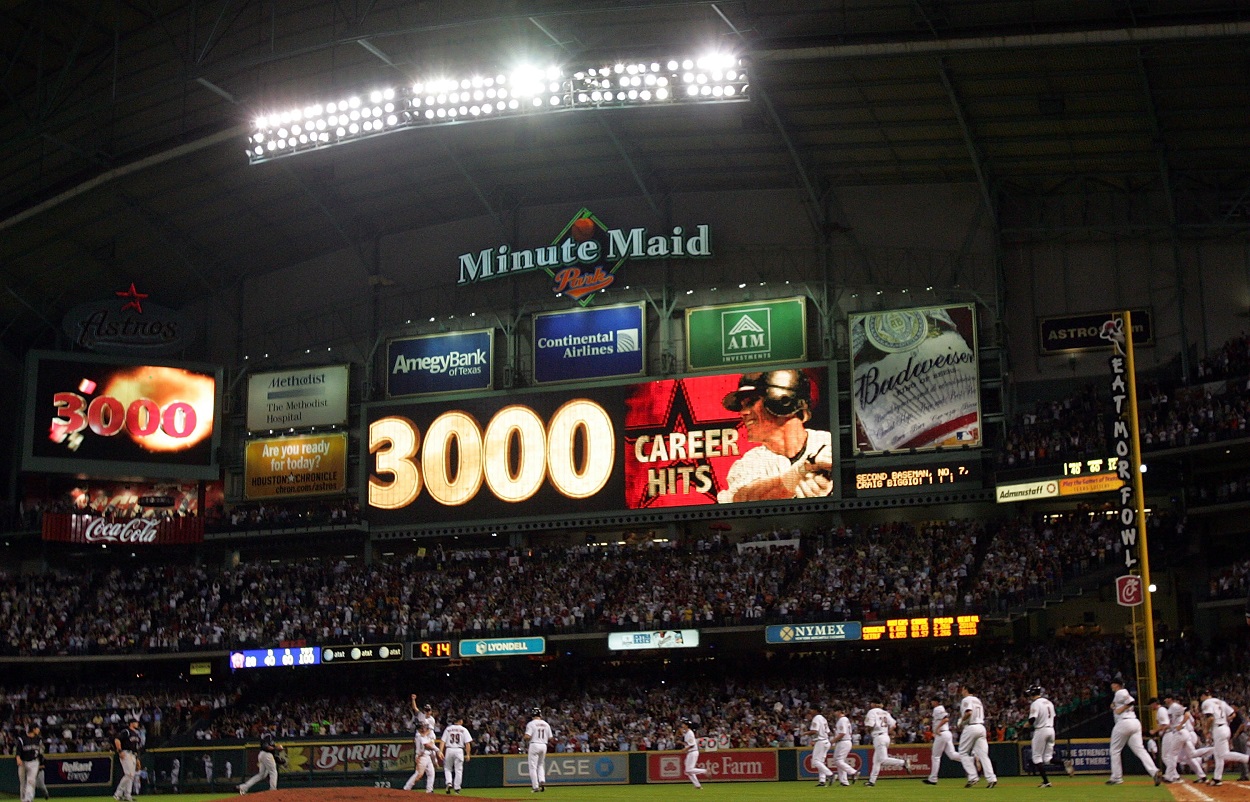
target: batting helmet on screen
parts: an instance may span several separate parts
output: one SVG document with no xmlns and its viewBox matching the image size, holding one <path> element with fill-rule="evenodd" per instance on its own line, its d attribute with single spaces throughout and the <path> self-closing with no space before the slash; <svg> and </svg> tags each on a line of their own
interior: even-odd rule
<svg viewBox="0 0 1250 802">
<path fill-rule="evenodd" d="M 740 378 L 737 389 L 725 396 L 722 403 L 727 410 L 739 413 L 753 395 L 760 397 L 766 410 L 775 416 L 788 416 L 798 414 L 809 414 L 809 407 L 812 400 L 812 389 L 810 380 L 803 370 L 786 369 L 774 371 L 746 373 Z"/>
<path fill-rule="evenodd" d="M 542 711 L 540 707 L 534 707 L 531 712 L 532 716 L 537 717 L 542 716 Z"/>
</svg>

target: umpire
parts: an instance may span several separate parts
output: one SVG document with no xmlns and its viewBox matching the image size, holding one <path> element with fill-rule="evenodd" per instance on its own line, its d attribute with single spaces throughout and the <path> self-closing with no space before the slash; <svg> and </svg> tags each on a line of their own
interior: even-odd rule
<svg viewBox="0 0 1250 802">
<path fill-rule="evenodd" d="M 236 787 L 240 795 L 246 794 L 254 785 L 267 777 L 269 782 L 269 790 L 276 790 L 278 781 L 277 756 L 284 748 L 275 742 L 275 736 L 272 730 L 267 728 L 260 737 L 260 751 L 258 755 L 258 773 L 245 782 Z"/>
<path fill-rule="evenodd" d="M 17 752 L 16 757 L 18 772 L 20 802 L 33 802 L 36 784 L 42 758 L 42 748 L 40 736 L 40 726 L 31 722 L 25 734 L 18 734 L 16 741 Z"/>
</svg>

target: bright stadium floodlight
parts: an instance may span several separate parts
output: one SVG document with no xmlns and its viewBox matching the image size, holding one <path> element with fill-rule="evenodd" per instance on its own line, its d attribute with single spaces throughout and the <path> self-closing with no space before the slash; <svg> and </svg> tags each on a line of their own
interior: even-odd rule
<svg viewBox="0 0 1250 802">
<path fill-rule="evenodd" d="M 372 88 L 362 92 L 264 113 L 256 118 L 245 147 L 250 163 L 254 164 L 407 129 L 474 122 L 492 119 L 592 109 L 650 107 L 748 101 L 749 79 L 743 59 L 732 54 L 710 54 L 695 58 L 645 59 L 590 63 L 570 67 L 525 65 L 507 73 L 472 72 L 462 76 L 433 76 L 404 85 Z"/>
</svg>

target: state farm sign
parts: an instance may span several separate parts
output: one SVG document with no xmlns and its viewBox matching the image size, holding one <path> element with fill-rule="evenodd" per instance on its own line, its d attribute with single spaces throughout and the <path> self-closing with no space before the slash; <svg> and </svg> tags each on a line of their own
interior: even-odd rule
<svg viewBox="0 0 1250 802">
<path fill-rule="evenodd" d="M 777 752 L 773 750 L 727 750 L 701 754 L 697 764 L 708 772 L 699 776 L 702 782 L 778 781 L 778 761 Z M 647 783 L 676 783 L 689 781 L 684 772 L 684 754 L 671 753 L 650 753 L 647 757 Z"/>
</svg>

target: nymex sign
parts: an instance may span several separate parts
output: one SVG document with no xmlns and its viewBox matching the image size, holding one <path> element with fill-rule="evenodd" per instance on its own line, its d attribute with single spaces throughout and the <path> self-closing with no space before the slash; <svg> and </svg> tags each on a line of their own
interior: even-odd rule
<svg viewBox="0 0 1250 802">
<path fill-rule="evenodd" d="M 801 625 L 775 625 L 766 627 L 766 642 L 772 644 L 860 640 L 862 636 L 862 626 L 860 622 L 838 622 Z"/>
</svg>

